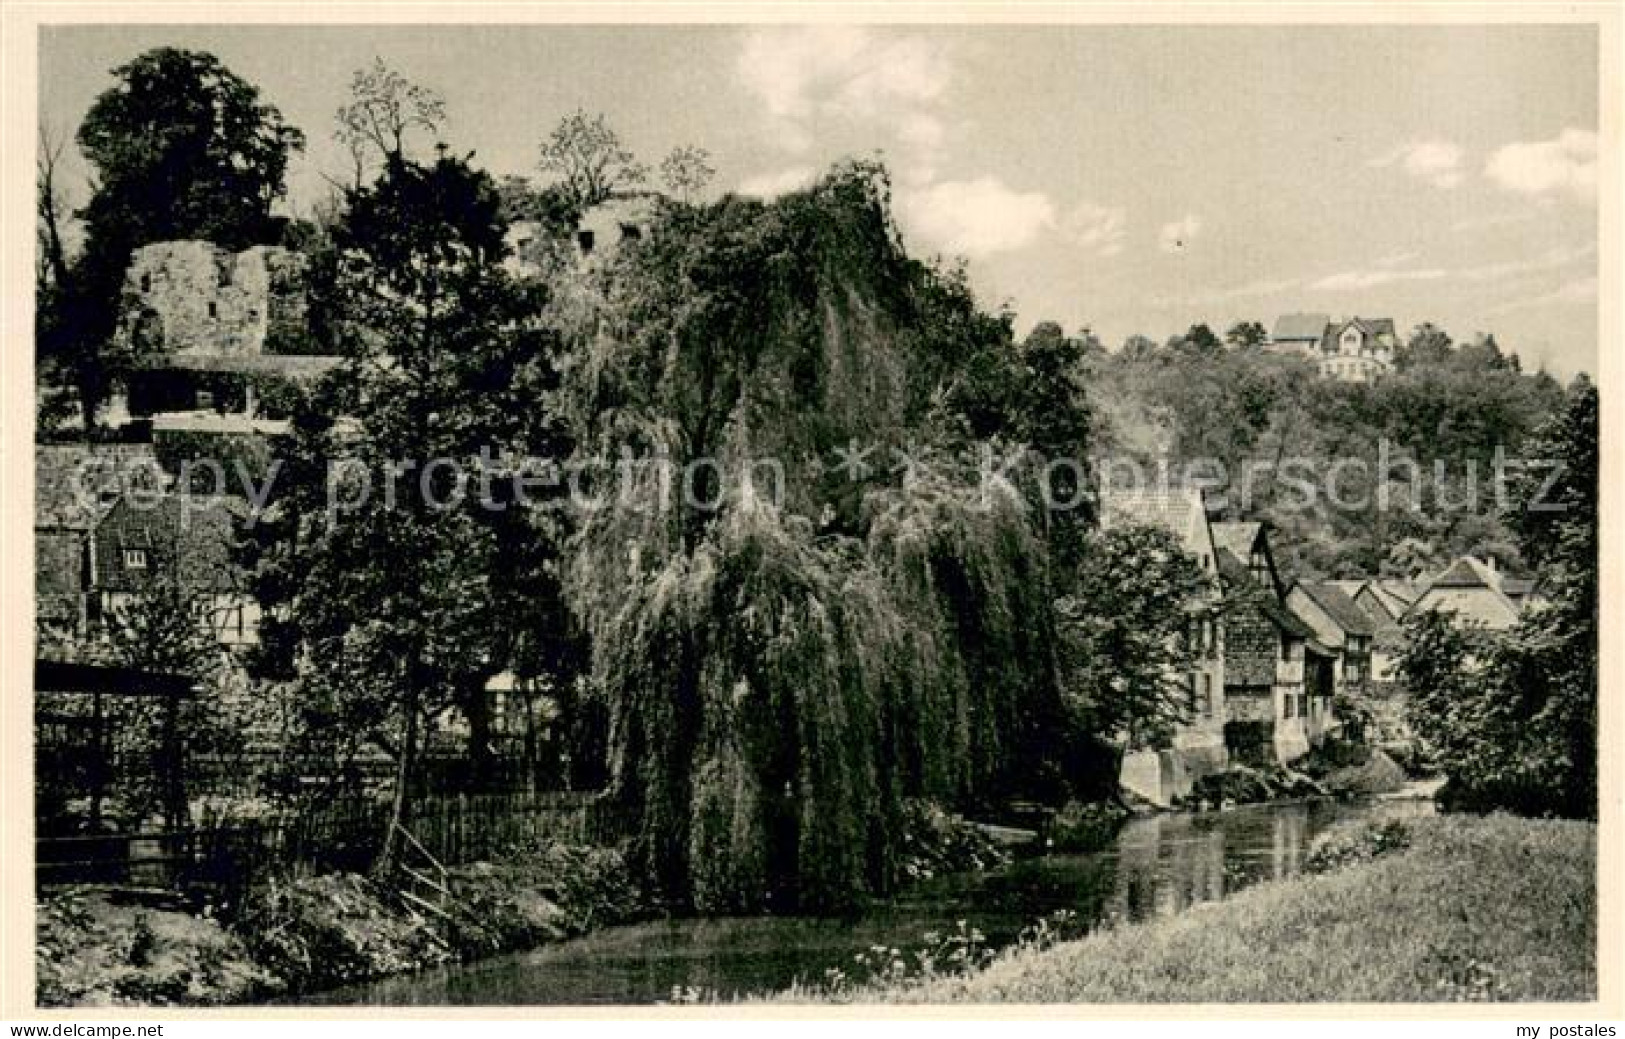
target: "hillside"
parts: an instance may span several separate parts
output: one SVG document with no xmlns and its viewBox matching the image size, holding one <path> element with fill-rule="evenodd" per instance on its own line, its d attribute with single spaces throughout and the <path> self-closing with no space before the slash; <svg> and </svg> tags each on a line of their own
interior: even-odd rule
<svg viewBox="0 0 1625 1039">
<path fill-rule="evenodd" d="M 1306 361 L 1249 349 L 1197 355 L 1174 346 L 1147 357 L 1091 354 L 1084 380 L 1098 421 L 1094 453 L 1102 480 L 1133 479 L 1134 467 L 1153 474 L 1157 458 L 1167 458 L 1171 472 L 1210 483 L 1225 518 L 1268 519 L 1275 526 L 1282 563 L 1306 578 L 1384 573 L 1404 576 L 1436 569 L 1462 553 L 1493 556 L 1516 568 L 1521 565 L 1515 540 L 1501 522 L 1496 473 L 1497 457 L 1515 464 L 1532 432 L 1562 408 L 1563 388 L 1546 374 L 1522 374 L 1514 359 L 1464 346 L 1436 359 L 1416 360 L 1370 385 L 1320 378 Z"/>
</svg>

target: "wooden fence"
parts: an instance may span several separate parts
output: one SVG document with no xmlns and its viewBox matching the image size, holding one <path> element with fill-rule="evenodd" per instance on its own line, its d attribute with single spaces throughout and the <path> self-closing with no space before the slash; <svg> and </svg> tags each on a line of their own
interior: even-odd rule
<svg viewBox="0 0 1625 1039">
<path fill-rule="evenodd" d="M 391 813 L 388 801 L 354 798 L 331 802 L 288 816 L 162 832 L 84 836 L 41 837 L 36 840 L 36 881 L 43 886 L 76 883 L 112 883 L 148 886 L 197 886 L 240 890 L 268 871 L 366 871 L 380 853 Z M 414 805 L 408 829 L 427 850 L 447 866 L 492 858 L 511 846 L 548 839 L 577 843 L 601 843 L 606 837 L 593 793 L 545 792 L 481 795 L 458 795 L 420 799 Z"/>
</svg>

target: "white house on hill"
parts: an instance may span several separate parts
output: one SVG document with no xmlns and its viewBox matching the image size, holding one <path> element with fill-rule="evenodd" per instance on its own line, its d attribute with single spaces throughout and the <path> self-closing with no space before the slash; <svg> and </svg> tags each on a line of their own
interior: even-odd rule
<svg viewBox="0 0 1625 1039">
<path fill-rule="evenodd" d="M 1269 341 L 1269 347 L 1277 352 L 1297 354 L 1315 360 L 1321 375 L 1345 381 L 1369 382 L 1392 369 L 1397 344 L 1394 321 L 1388 317 L 1377 319 L 1354 317 L 1332 321 L 1324 314 L 1286 314 L 1278 319 Z"/>
</svg>

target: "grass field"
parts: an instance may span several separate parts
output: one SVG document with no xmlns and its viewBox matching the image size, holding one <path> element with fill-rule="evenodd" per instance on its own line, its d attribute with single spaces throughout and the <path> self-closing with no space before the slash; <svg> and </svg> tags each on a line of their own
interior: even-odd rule
<svg viewBox="0 0 1625 1039">
<path fill-rule="evenodd" d="M 1332 872 L 1253 887 L 1229 899 L 1179 915 L 1106 931 L 1044 949 L 1016 948 L 975 973 L 821 993 L 806 990 L 780 995 L 790 1001 L 1093 1003 L 1266 1002 L 1578 1001 L 1596 998 L 1596 827 L 1577 822 L 1447 816 L 1414 820 L 1410 848 Z"/>
</svg>

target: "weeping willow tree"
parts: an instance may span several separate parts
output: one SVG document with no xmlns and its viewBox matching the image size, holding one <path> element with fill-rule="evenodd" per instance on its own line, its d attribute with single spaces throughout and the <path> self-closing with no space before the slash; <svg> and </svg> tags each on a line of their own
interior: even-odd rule
<svg viewBox="0 0 1625 1039">
<path fill-rule="evenodd" d="M 669 897 L 704 911 L 838 908 L 891 887 L 904 800 L 924 796 L 968 810 L 1047 783 L 1060 702 L 1054 678 L 1047 559 L 1040 520 L 1014 484 L 964 471 L 982 435 L 998 435 L 999 420 L 957 406 L 967 372 L 1014 357 L 1008 321 L 979 312 L 962 281 L 906 257 L 889 218 L 886 179 L 876 167 L 852 166 L 774 205 L 731 197 L 709 208 L 674 207 L 652 234 L 557 294 L 553 315 L 572 347 L 563 405 L 593 466 L 594 505 L 581 511 L 566 585 L 593 641 L 593 686 L 608 710 L 611 804 L 644 871 Z"/>
</svg>

